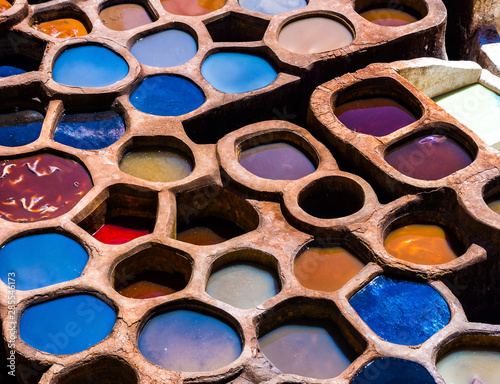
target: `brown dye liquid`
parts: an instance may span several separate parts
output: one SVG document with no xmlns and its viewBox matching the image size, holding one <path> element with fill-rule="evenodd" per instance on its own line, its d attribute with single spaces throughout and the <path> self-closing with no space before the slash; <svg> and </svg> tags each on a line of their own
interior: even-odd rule
<svg viewBox="0 0 500 384">
<path fill-rule="evenodd" d="M 182 275 L 177 273 L 170 273 L 158 271 L 148 271 L 140 274 L 132 278 L 127 280 L 128 285 L 123 288 L 118 288 L 119 293 L 124 296 L 131 298 L 142 299 L 152 298 L 171 294 L 181 290 L 187 285 L 187 283 Z"/>
<path fill-rule="evenodd" d="M 418 264 L 427 265 L 435 265 L 449 262 L 457 258 L 454 248 L 455 242 L 452 243 L 449 235 L 441 227 L 434 225 L 409 225 L 397 229 L 390 233 L 386 239 L 384 245 L 389 254 L 399 259 Z"/>
<path fill-rule="evenodd" d="M 131 29 L 153 22 L 145 8 L 140 5 L 131 3 L 125 3 L 108 7 L 102 10 L 99 15 L 101 20 L 105 26 L 113 30 L 122 31 Z"/>
<path fill-rule="evenodd" d="M 162 0 L 161 3 L 163 7 L 167 12 L 178 15 L 189 16 L 193 16 L 204 15 L 213 11 L 215 11 L 221 8 L 225 5 L 226 0 Z"/>
<path fill-rule="evenodd" d="M 342 24 L 332 19 L 324 17 L 311 17 L 293 22 L 285 26 L 280 32 L 278 41 L 282 47 L 292 52 L 303 54 L 310 54 L 331 51 L 348 45 L 353 41 L 353 37 L 349 29 Z"/>
<path fill-rule="evenodd" d="M 0 0 L 0 13 L 6 11 L 12 7 L 12 5 L 6 0 Z"/>
<path fill-rule="evenodd" d="M 384 26 L 401 26 L 409 24 L 417 21 L 417 18 L 406 12 L 399 10 L 392 9 L 386 8 L 379 8 L 371 10 L 360 13 L 361 16 L 372 23 Z"/>
<path fill-rule="evenodd" d="M 353 255 L 341 247 L 322 248 L 316 247 L 311 247 L 302 253 L 294 262 L 294 273 L 298 280 L 304 287 L 315 290 L 330 292 L 338 290 L 342 287 L 366 265 Z"/>
<path fill-rule="evenodd" d="M 244 231 L 233 223 L 226 220 L 212 217 L 194 220 L 187 226 L 180 226 L 177 235 L 177 240 L 197 245 L 211 245 L 220 243 L 240 235 L 244 233 Z"/>
<path fill-rule="evenodd" d="M 78 20 L 69 18 L 53 20 L 46 22 L 38 23 L 31 25 L 34 29 L 56 38 L 69 38 L 88 35 L 88 32 L 84 25 Z"/>
</svg>

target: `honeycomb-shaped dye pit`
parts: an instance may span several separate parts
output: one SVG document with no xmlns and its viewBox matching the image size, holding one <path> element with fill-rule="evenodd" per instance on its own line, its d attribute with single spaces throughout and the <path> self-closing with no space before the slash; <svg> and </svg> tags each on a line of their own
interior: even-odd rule
<svg viewBox="0 0 500 384">
<path fill-rule="evenodd" d="M 238 159 L 239 163 L 247 170 L 255 175 L 266 179 L 279 180 L 295 180 L 305 176 L 315 171 L 316 167 L 304 152 L 292 145 L 285 142 L 276 142 L 247 149 L 241 152 Z"/>
<path fill-rule="evenodd" d="M 312 319 L 302 319 L 289 324 L 282 325 L 263 336 L 259 338 L 259 344 L 263 353 L 281 372 L 319 379 L 326 379 L 336 377 L 346 370 L 354 359 L 355 353 L 334 325 L 324 322 L 319 322 Z"/>
<path fill-rule="evenodd" d="M 109 49 L 101 46 L 93 45 L 85 45 L 67 48 L 55 61 L 53 69 L 53 77 L 56 82 L 65 85 L 77 87 L 105 87 L 113 84 L 125 78 L 129 72 L 129 67 L 126 61 L 121 57 Z"/>
<path fill-rule="evenodd" d="M 418 384 L 435 384 L 435 380 L 428 371 L 421 365 L 413 361 L 395 358 L 386 358 L 388 357 L 374 360 L 364 367 L 354 378 L 351 382 L 353 384 L 361 384 L 369 382 L 375 384 L 399 383 Z"/>
<path fill-rule="evenodd" d="M 150 361 L 155 364 L 170 370 L 195 372 L 216 370 L 229 364 L 238 358 L 242 350 L 240 338 L 236 332 L 231 326 L 216 318 L 205 314 L 188 310 L 176 310 L 155 316 L 145 325 L 139 337 L 139 348 L 142 354 Z"/>
<path fill-rule="evenodd" d="M 354 38 L 351 31 L 341 22 L 329 17 L 309 17 L 290 22 L 279 32 L 279 42 L 280 46 L 289 51 L 300 54 L 312 54 L 330 51 L 347 46 L 352 42 Z"/>
<path fill-rule="evenodd" d="M 181 77 L 169 75 L 160 75 L 147 78 L 131 93 L 130 100 L 133 106 L 142 112 L 149 114 L 161 116 L 179 116 L 193 111 L 202 105 L 205 101 L 205 97 L 197 85 L 191 81 Z"/>
<path fill-rule="evenodd" d="M 154 182 L 168 182 L 180 180 L 190 175 L 193 169 L 190 159 L 180 151 L 164 147 L 150 148 L 138 148 L 126 154 L 120 162 L 120 170 L 138 178 Z"/>
<path fill-rule="evenodd" d="M 265 59 L 258 56 L 245 53 L 233 52 L 219 52 L 211 55 L 204 61 L 201 68 L 202 74 L 207 81 L 216 89 L 222 92 L 229 93 L 241 93 L 253 91 L 268 86 L 277 78 L 278 74 L 274 67 Z"/>
<path fill-rule="evenodd" d="M 464 384 L 473 382 L 476 379 L 483 383 L 494 383 L 500 379 L 500 351 L 491 349 L 482 349 L 478 347 L 475 348 L 454 350 L 439 360 L 436 365 L 438 372 L 442 376 L 446 383 Z"/>
<path fill-rule="evenodd" d="M 472 163 L 473 159 L 469 153 L 458 143 L 452 138 L 442 135 L 430 135 L 403 143 L 392 150 L 385 156 L 386 162 L 403 174 L 410 177 L 423 180 L 437 180 L 448 176 L 466 167 Z"/>
<path fill-rule="evenodd" d="M 349 300 L 350 305 L 354 308 L 363 321 L 381 338 L 394 344 L 411 345 L 420 345 L 448 324 L 451 318 L 450 308 L 442 296 L 430 285 L 426 284 L 388 278 L 384 276 L 379 276 L 358 292 Z"/>
<path fill-rule="evenodd" d="M 276 15 L 296 10 L 307 6 L 307 0 L 277 0 L 273 1 L 251 0 L 239 0 L 239 5 L 242 7 L 251 11 L 262 13 L 270 15 Z"/>
<path fill-rule="evenodd" d="M 71 354 L 83 351 L 105 339 L 113 329 L 116 319 L 116 313 L 108 304 L 94 296 L 86 294 L 78 294 L 76 295 L 57 298 L 28 307 L 21 316 L 19 334 L 23 341 L 38 350 L 57 355 Z"/>
<path fill-rule="evenodd" d="M 64 114 L 59 121 L 54 133 L 54 141 L 76 148 L 81 149 L 95 150 L 107 147 L 119 140 L 125 134 L 125 125 L 123 120 L 115 111 L 106 111 L 102 112 L 81 113 L 71 114 Z"/>
<path fill-rule="evenodd" d="M 133 3 L 124 3 L 120 4 L 112 5 L 103 9 L 99 14 L 100 19 L 107 28 L 118 31 L 123 31 L 131 29 L 153 22 L 152 18 L 146 9 L 141 5 Z"/>
<path fill-rule="evenodd" d="M 141 64 L 156 67 L 173 67 L 184 64 L 193 58 L 196 54 L 198 50 L 197 44 L 195 40 L 189 33 L 179 30 L 171 29 L 148 36 L 141 39 L 132 46 L 130 51 Z"/>
<path fill-rule="evenodd" d="M 389 254 L 399 259 L 418 264 L 430 265 L 441 264 L 452 261 L 460 256 L 459 251 L 458 241 L 447 231 L 440 226 L 425 224 L 412 224 L 397 229 L 391 232 L 385 240 L 384 245 Z"/>
<path fill-rule="evenodd" d="M 216 11 L 224 6 L 227 0 L 162 0 L 161 4 L 166 11 L 172 14 L 184 16 L 198 16 L 207 14 L 211 12 Z"/>
<path fill-rule="evenodd" d="M 0 217 L 6 220 L 18 222 L 31 222 L 58 217 L 70 211 L 85 195 L 93 186 L 90 176 L 83 166 L 72 160 L 49 154 L 42 154 L 18 159 L 4 159 L 0 165 L 1 174 L 0 189 L 0 200 L 2 204 L 0 211 Z"/>
<path fill-rule="evenodd" d="M 274 296 L 278 293 L 280 289 L 278 280 L 275 273 L 269 268 L 255 263 L 239 262 L 224 267 L 212 273 L 208 281 L 206 289 L 209 295 L 219 300 L 241 309 L 249 309 L 253 308 Z"/>
<path fill-rule="evenodd" d="M 335 291 L 341 288 L 363 268 L 365 264 L 358 258 L 342 247 L 338 246 L 316 246 L 312 245 L 301 252 L 294 262 L 294 273 L 299 282 L 305 287 L 311 289 L 320 291 L 331 292 Z"/>
<path fill-rule="evenodd" d="M 17 147 L 31 143 L 38 138 L 43 125 L 44 117 L 40 112 L 34 110 L 26 109 L 25 110 L 13 111 L 5 111 L 0 114 L 0 145 L 8 147 Z"/>
<path fill-rule="evenodd" d="M 17 290 L 31 290 L 74 279 L 80 276 L 88 261 L 87 251 L 75 241 L 63 235 L 55 233 L 46 233 L 21 237 L 5 244 L 0 250 L 0 270 L 4 283 L 8 284 L 9 272 L 22 277 L 16 286 Z"/>
</svg>

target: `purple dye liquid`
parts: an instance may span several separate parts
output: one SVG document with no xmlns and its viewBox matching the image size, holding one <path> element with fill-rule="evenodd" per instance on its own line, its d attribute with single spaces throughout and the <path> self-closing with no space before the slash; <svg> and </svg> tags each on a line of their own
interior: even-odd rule
<svg viewBox="0 0 500 384">
<path fill-rule="evenodd" d="M 415 116 L 406 108 L 392 99 L 379 97 L 381 98 L 374 98 L 357 100 L 345 103 L 335 108 L 335 114 L 338 118 L 345 126 L 353 131 L 378 137 L 387 135 L 401 128 L 411 124 L 417 120 Z"/>
<path fill-rule="evenodd" d="M 385 158 L 388 164 L 389 164 L 403 174 L 416 179 L 427 180 L 437 180 L 445 177 L 469 165 L 473 160 L 463 148 L 452 139 L 441 135 L 431 135 L 423 138 L 419 138 L 403 145 L 390 152 Z"/>
</svg>

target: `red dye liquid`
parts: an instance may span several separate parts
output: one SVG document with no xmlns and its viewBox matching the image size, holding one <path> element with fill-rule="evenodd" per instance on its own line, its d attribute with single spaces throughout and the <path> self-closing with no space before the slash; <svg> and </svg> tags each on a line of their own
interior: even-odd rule
<svg viewBox="0 0 500 384">
<path fill-rule="evenodd" d="M 92 236 L 99 241 L 106 244 L 114 244 L 114 245 L 126 243 L 136 238 L 149 234 L 149 230 L 133 229 L 111 224 L 103 224 Z"/>
<path fill-rule="evenodd" d="M 431 135 L 426 137 L 414 140 L 404 145 L 397 148 L 388 154 L 385 159 L 389 164 L 403 174 L 416 179 L 427 180 L 437 180 L 447 176 L 469 165 L 472 161 L 471 157 L 453 140 L 445 136 L 439 135 Z"/>
<path fill-rule="evenodd" d="M 339 120 L 348 128 L 354 131 L 378 137 L 387 135 L 416 121 L 415 117 L 410 111 L 400 104 L 393 100 L 388 98 L 372 98 L 353 101 L 346 103 L 335 108 L 335 113 Z"/>
<path fill-rule="evenodd" d="M 93 186 L 90 176 L 80 164 L 72 160 L 48 154 L 44 154 L 15 160 L 5 160 L 0 163 L 0 217 L 9 221 L 22 222 L 33 222 L 57 217 L 71 210 Z"/>
</svg>

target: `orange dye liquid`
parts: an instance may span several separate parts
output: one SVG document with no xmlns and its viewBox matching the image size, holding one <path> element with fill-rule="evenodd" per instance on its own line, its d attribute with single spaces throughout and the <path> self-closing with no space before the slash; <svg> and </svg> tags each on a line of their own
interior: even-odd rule
<svg viewBox="0 0 500 384">
<path fill-rule="evenodd" d="M 6 0 L 0 0 L 0 13 L 6 11 L 12 7 L 12 5 Z"/>
<path fill-rule="evenodd" d="M 59 19 L 35 24 L 34 23 L 32 27 L 37 30 L 53 37 L 60 38 L 69 38 L 88 35 L 88 32 L 84 25 L 79 21 L 75 19 L 66 18 L 68 19 Z"/>
<path fill-rule="evenodd" d="M 363 268 L 365 264 L 358 259 L 353 255 L 341 247 L 333 247 L 331 248 L 310 248 L 305 251 L 295 260 L 294 267 L 294 273 L 298 280 L 304 287 L 320 291 L 332 292 L 338 290 L 343 286 Z"/>
<path fill-rule="evenodd" d="M 367 20 L 373 23 L 385 26 L 401 26 L 409 24 L 418 21 L 415 17 L 408 13 L 403 11 L 386 8 L 379 8 L 364 12 L 359 15 L 363 16 Z"/>
<path fill-rule="evenodd" d="M 174 289 L 151 282 L 147 281 L 140 281 L 135 283 L 134 283 L 123 289 L 118 292 L 122 295 L 131 298 L 144 299 L 157 297 L 171 294 L 177 291 Z"/>
<path fill-rule="evenodd" d="M 398 259 L 418 264 L 427 265 L 435 265 L 453 261 L 457 256 L 451 245 L 450 238 L 441 227 L 433 225 L 409 225 L 391 232 L 385 241 L 384 245 L 389 254 Z"/>
<path fill-rule="evenodd" d="M 174 14 L 186 16 L 193 16 L 204 15 L 213 11 L 215 11 L 221 8 L 225 5 L 226 0 L 165 0 L 161 2 L 164 9 L 168 12 Z"/>
</svg>

